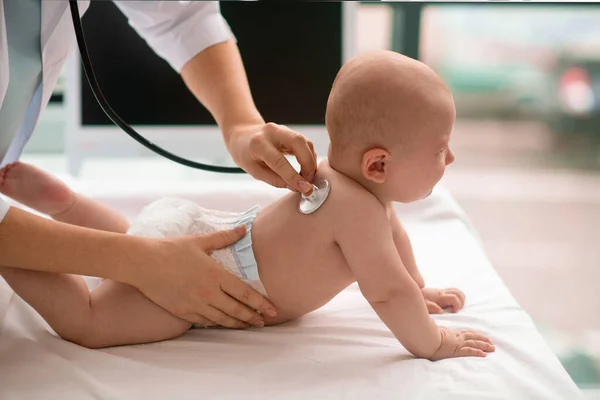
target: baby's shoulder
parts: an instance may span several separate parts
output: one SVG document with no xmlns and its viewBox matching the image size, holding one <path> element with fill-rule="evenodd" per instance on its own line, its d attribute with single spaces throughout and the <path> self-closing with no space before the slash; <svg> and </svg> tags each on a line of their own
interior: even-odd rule
<svg viewBox="0 0 600 400">
<path fill-rule="evenodd" d="M 338 172 L 327 165 L 327 166 L 318 169 L 317 178 L 324 178 L 328 180 L 330 187 L 330 193 L 323 206 L 327 213 L 336 217 L 335 220 L 340 220 L 337 218 L 352 219 L 361 215 L 368 216 L 386 215 L 386 209 L 376 197 L 360 184 L 345 175 Z"/>
</svg>

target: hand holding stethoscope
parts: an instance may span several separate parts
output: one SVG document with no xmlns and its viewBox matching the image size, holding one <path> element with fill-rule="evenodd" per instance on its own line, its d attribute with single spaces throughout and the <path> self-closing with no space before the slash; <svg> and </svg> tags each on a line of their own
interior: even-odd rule
<svg viewBox="0 0 600 400">
<path fill-rule="evenodd" d="M 98 84 L 87 49 L 76 0 L 71 0 L 69 3 L 78 45 L 82 60 L 83 68 L 91 89 L 100 106 L 110 119 L 136 141 L 152 151 L 166 158 L 183 165 L 194 168 L 208 171 L 226 173 L 248 173 L 255 178 L 263 181 L 273 186 L 281 188 L 286 187 L 294 191 L 309 194 L 313 191 L 312 181 L 317 170 L 317 160 L 313 144 L 303 136 L 282 125 L 271 123 L 263 123 L 238 129 L 225 135 L 229 138 L 227 146 L 234 160 L 241 168 L 216 166 L 197 162 L 180 157 L 156 145 L 139 134 L 116 113 L 105 98 Z M 297 173 L 287 160 L 284 154 L 290 154 L 296 157 L 301 166 L 301 174 Z"/>
</svg>

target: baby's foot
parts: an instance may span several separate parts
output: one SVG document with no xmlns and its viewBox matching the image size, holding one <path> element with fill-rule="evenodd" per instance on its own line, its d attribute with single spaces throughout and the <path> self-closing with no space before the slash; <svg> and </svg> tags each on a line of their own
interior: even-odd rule
<svg viewBox="0 0 600 400">
<path fill-rule="evenodd" d="M 0 170 L 0 192 L 22 204 L 44 214 L 52 216 L 63 213 L 70 209 L 76 201 L 76 195 L 61 181 L 39 169 L 31 165 L 19 162 L 15 162 L 6 166 Z"/>
</svg>

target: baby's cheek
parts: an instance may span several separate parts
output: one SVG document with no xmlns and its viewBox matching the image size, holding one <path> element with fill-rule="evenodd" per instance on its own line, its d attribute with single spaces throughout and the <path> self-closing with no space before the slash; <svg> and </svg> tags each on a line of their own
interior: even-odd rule
<svg viewBox="0 0 600 400">
<path fill-rule="evenodd" d="M 439 169 L 439 167 L 432 176 L 431 184 L 432 188 L 436 186 L 439 183 L 443 176 L 445 171 L 445 169 L 443 168 Z"/>
<path fill-rule="evenodd" d="M 442 180 L 440 179 L 444 176 L 446 169 L 445 165 L 444 167 L 442 167 L 440 171 L 439 178 L 438 180 Z"/>
</svg>

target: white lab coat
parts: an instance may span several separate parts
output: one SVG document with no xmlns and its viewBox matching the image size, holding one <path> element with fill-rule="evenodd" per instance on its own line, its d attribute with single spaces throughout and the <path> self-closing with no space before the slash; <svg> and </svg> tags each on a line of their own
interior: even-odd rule
<svg viewBox="0 0 600 400">
<path fill-rule="evenodd" d="M 114 1 L 120 10 L 128 17 L 130 25 L 141 35 L 155 52 L 168 61 L 178 73 L 186 63 L 201 51 L 210 46 L 234 38 L 229 26 L 222 16 L 218 2 L 193 1 L 189 2 L 179 1 Z M 40 114 L 47 104 L 65 62 L 76 43 L 68 1 L 59 1 L 41 0 L 41 42 L 43 70 L 41 104 L 34 121 L 28 121 L 32 132 Z M 9 74 L 8 67 L 8 49 L 3 4 L 0 0 L 0 106 L 4 99 L 8 85 Z M 8 206 L 0 197 L 0 223 L 8 210 Z M 80 15 L 88 9 L 90 1 L 78 1 Z"/>
</svg>

